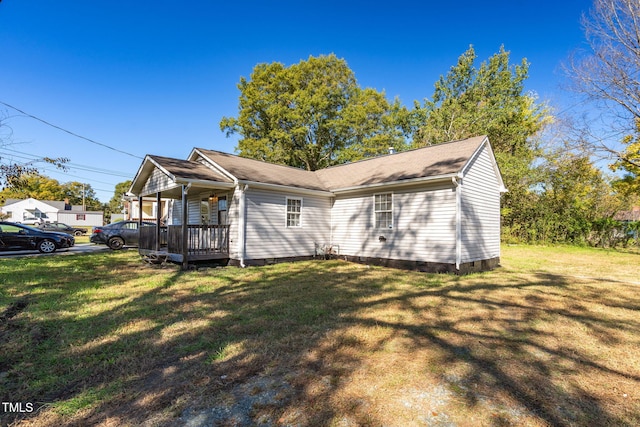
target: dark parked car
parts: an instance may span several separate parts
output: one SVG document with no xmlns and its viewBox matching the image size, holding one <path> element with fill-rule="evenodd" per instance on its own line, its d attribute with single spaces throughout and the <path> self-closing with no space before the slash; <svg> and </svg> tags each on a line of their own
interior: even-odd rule
<svg viewBox="0 0 640 427">
<path fill-rule="evenodd" d="M 63 223 L 55 222 L 50 222 L 42 224 L 36 225 L 36 227 L 45 231 L 56 231 L 74 235 L 75 236 L 79 236 L 87 233 L 87 230 L 84 228 L 73 227 Z"/>
<path fill-rule="evenodd" d="M 43 253 L 51 253 L 58 249 L 69 248 L 75 245 L 75 240 L 73 236 L 65 233 L 44 231 L 30 226 L 10 222 L 0 221 L 0 250 L 37 250 Z"/>
<path fill-rule="evenodd" d="M 94 227 L 90 240 L 92 243 L 101 244 L 105 244 L 112 249 L 116 250 L 121 249 L 125 246 L 138 246 L 139 236 L 138 221 L 120 221 L 101 227 Z M 155 223 L 143 222 L 142 226 L 155 226 Z"/>
</svg>

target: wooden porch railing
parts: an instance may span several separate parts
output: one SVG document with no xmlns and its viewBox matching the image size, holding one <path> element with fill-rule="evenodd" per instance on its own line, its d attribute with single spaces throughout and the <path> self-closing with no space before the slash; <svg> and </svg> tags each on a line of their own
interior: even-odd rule
<svg viewBox="0 0 640 427">
<path fill-rule="evenodd" d="M 229 254 L 229 225 L 187 225 L 187 239 L 188 255 L 199 257 L 209 255 Z M 160 226 L 160 251 L 172 254 L 182 254 L 182 249 L 183 225 Z M 157 250 L 156 242 L 157 234 L 155 226 L 144 226 L 140 228 L 139 245 L 139 250 L 153 251 Z"/>
</svg>

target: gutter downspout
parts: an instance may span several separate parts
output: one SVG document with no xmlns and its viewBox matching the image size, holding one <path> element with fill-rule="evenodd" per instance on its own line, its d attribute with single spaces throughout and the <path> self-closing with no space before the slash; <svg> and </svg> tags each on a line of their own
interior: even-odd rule
<svg viewBox="0 0 640 427">
<path fill-rule="evenodd" d="M 456 177 L 452 177 L 452 182 L 454 186 L 456 194 L 456 237 L 455 235 L 456 243 L 456 254 L 455 267 L 458 272 L 460 270 L 461 258 L 461 205 L 461 184 L 458 180 L 461 176 Z"/>
<path fill-rule="evenodd" d="M 246 244 L 246 237 L 245 233 L 246 221 L 246 196 L 245 192 L 249 189 L 249 185 L 245 184 L 239 184 L 237 188 L 238 188 L 239 192 L 239 204 L 238 208 L 239 212 L 238 225 L 238 251 L 240 267 L 245 269 L 246 265 L 244 263 Z"/>
</svg>

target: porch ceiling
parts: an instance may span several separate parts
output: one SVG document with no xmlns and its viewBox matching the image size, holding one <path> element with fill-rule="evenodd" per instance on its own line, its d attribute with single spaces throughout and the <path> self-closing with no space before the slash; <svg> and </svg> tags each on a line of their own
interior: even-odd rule
<svg viewBox="0 0 640 427">
<path fill-rule="evenodd" d="M 221 186 L 211 182 L 211 185 L 193 185 L 189 188 L 188 193 L 191 194 L 197 194 L 207 192 L 213 192 L 218 193 L 225 192 L 229 191 L 231 187 L 227 185 Z M 178 184 L 178 186 L 171 188 L 166 189 L 159 191 L 161 198 L 181 200 L 182 196 L 182 186 Z M 154 196 L 158 193 L 151 193 L 142 195 L 141 196 L 145 197 Z"/>
</svg>

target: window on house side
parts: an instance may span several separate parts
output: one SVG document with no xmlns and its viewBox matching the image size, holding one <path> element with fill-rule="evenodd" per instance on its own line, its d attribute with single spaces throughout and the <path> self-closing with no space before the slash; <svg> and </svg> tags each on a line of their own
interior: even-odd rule
<svg viewBox="0 0 640 427">
<path fill-rule="evenodd" d="M 380 229 L 389 229 L 393 228 L 393 197 L 391 193 L 387 193 L 385 194 L 378 194 L 374 196 L 374 206 L 375 224 L 375 228 Z"/>
<path fill-rule="evenodd" d="M 86 220 L 86 215 L 84 214 L 76 214 L 76 220 Z"/>
<path fill-rule="evenodd" d="M 301 217 L 302 199 L 288 198 L 286 200 L 287 207 L 286 208 L 286 227 L 301 227 Z"/>
</svg>

